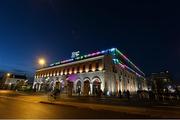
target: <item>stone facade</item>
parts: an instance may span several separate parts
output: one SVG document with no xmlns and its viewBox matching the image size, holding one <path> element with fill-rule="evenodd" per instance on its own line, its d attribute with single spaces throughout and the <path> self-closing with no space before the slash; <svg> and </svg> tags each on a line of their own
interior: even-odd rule
<svg viewBox="0 0 180 120">
<path fill-rule="evenodd" d="M 130 71 L 124 68 L 119 66 L 121 64 L 117 64 L 113 61 L 115 57 L 111 52 L 115 52 L 111 49 L 108 50 L 106 54 L 97 54 L 94 56 L 87 58 L 79 60 L 69 62 L 44 68 L 37 70 L 36 73 L 33 88 L 39 91 L 47 90 L 47 91 L 55 89 L 59 89 L 63 92 L 69 94 L 76 93 L 80 95 L 94 95 L 98 93 L 96 92 L 100 90 L 103 92 L 108 95 L 117 95 L 120 90 L 123 91 L 127 91 L 128 89 L 131 93 L 135 93 L 138 90 L 147 90 L 145 78 L 141 76 L 135 72 Z"/>
</svg>

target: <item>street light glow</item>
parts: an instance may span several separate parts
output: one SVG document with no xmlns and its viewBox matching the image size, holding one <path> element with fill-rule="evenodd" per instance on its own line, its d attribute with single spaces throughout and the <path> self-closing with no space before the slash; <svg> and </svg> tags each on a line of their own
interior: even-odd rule
<svg viewBox="0 0 180 120">
<path fill-rule="evenodd" d="M 46 62 L 44 58 L 40 58 L 38 61 L 39 65 L 43 66 L 47 63 Z"/>
<path fill-rule="evenodd" d="M 10 73 L 7 73 L 7 77 L 11 76 L 10 75 Z"/>
</svg>

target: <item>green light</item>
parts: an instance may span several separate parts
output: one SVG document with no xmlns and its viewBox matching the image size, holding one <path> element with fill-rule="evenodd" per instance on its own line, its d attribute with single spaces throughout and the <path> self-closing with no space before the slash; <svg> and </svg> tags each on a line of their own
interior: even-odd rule
<svg viewBox="0 0 180 120">
<path fill-rule="evenodd" d="M 58 65 L 56 64 L 60 64 L 60 62 L 56 62 L 55 64 Z"/>
<path fill-rule="evenodd" d="M 80 60 L 80 57 L 76 57 L 78 58 L 74 58 L 78 60 L 79 58 Z"/>
</svg>

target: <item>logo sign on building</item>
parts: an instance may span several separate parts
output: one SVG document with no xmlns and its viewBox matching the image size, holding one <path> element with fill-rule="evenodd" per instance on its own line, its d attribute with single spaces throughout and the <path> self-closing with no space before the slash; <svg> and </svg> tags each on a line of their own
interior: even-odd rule
<svg viewBox="0 0 180 120">
<path fill-rule="evenodd" d="M 80 52 L 81 51 L 75 51 L 77 52 L 72 52 L 71 58 L 75 58 L 79 56 Z"/>
</svg>

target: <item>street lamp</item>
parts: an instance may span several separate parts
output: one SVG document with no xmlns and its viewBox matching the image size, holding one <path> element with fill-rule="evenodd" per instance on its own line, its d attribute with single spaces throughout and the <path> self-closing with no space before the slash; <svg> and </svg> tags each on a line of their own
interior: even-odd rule
<svg viewBox="0 0 180 120">
<path fill-rule="evenodd" d="M 46 65 L 46 60 L 43 58 L 39 58 L 38 63 L 41 67 L 44 67 L 45 63 Z"/>
<path fill-rule="evenodd" d="M 10 77 L 10 73 L 7 73 L 6 76 L 9 77 Z"/>
</svg>

